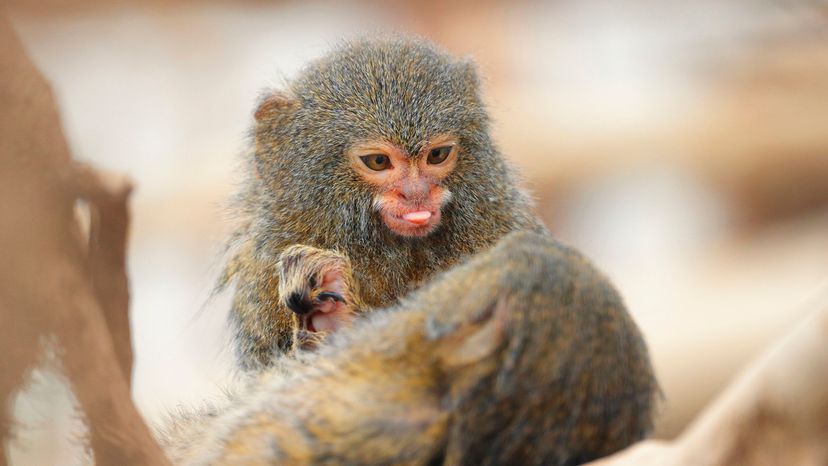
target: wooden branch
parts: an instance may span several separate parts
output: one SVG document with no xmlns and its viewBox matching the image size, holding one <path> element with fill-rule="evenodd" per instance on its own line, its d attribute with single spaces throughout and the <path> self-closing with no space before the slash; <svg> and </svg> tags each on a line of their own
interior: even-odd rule
<svg viewBox="0 0 828 466">
<path fill-rule="evenodd" d="M 644 442 L 609 458 L 590 464 L 594 466 L 669 466 L 782 465 L 828 465 L 828 421 L 828 311 L 827 307 L 807 318 L 794 330 L 763 354 L 716 399 L 679 438 L 672 442 Z"/>
<path fill-rule="evenodd" d="M 129 218 L 127 201 L 133 188 L 131 181 L 125 176 L 99 171 L 85 164 L 73 162 L 61 174 L 64 185 L 71 189 L 75 195 L 87 201 L 90 212 L 91 222 L 88 241 L 88 256 L 91 278 L 97 299 L 101 306 L 118 360 L 128 384 L 131 385 L 133 356 L 129 318 L 129 291 L 126 264 L 126 256 Z"/>
<path fill-rule="evenodd" d="M 126 205 L 130 187 L 129 183 L 71 162 L 50 88 L 28 58 L 6 17 L 0 16 L 0 123 L 0 303 L 4 319 L 0 329 L 0 386 L 2 439 L 8 438 L 9 424 L 8 402 L 37 358 L 40 335 L 54 334 L 61 346 L 67 375 L 89 424 L 92 450 L 97 464 L 169 464 L 131 400 L 130 381 L 132 354 L 128 318 L 128 288 L 125 267 L 125 255 L 128 221 Z M 74 205 L 80 196 L 89 202 L 95 221 L 86 246 L 74 214 Z M 6 464 L 5 456 L 0 456 L 0 464 Z"/>
</svg>

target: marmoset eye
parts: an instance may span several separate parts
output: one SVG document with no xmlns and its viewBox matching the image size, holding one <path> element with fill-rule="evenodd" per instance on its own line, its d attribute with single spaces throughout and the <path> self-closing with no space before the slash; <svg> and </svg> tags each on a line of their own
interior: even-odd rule
<svg viewBox="0 0 828 466">
<path fill-rule="evenodd" d="M 392 167 L 388 156 L 383 154 L 372 154 L 370 155 L 360 156 L 360 158 L 365 165 L 372 170 L 376 171 L 380 171 L 388 169 Z"/>
<path fill-rule="evenodd" d="M 451 153 L 453 149 L 453 146 L 441 146 L 443 147 L 432 148 L 429 152 L 427 159 L 428 164 L 435 165 L 439 164 L 445 161 Z"/>
</svg>

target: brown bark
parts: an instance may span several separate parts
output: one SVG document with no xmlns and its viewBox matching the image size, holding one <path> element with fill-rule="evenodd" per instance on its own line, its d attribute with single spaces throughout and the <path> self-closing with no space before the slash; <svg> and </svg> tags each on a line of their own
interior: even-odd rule
<svg viewBox="0 0 828 466">
<path fill-rule="evenodd" d="M 740 375 L 693 423 L 679 438 L 672 442 L 644 442 L 609 458 L 590 464 L 594 466 L 710 466 L 745 465 L 766 466 L 779 465 L 820 466 L 828 464 L 828 421 L 828 306 L 804 320 L 799 326 L 769 349 Z"/>
<path fill-rule="evenodd" d="M 110 336 L 116 342 L 115 349 L 116 355 L 127 382 L 131 386 L 133 356 L 129 320 L 129 291 L 126 264 L 126 253 L 129 221 L 127 200 L 132 190 L 132 184 L 127 178 L 113 174 L 104 174 L 85 165 L 76 163 L 63 172 L 63 179 L 67 187 L 71 187 L 78 195 L 89 203 L 90 221 L 88 244 L 88 253 L 90 274 L 96 297 L 102 308 Z"/>
<path fill-rule="evenodd" d="M 56 335 L 68 377 L 89 424 L 92 448 L 97 464 L 169 464 L 130 399 L 130 379 L 132 356 L 128 319 L 128 291 L 125 267 L 125 254 L 128 219 L 126 205 L 130 184 L 72 163 L 49 86 L 29 60 L 8 19 L 0 15 L 0 157 L 0 307 L 2 314 L 0 329 L 0 397 L 3 401 L 0 426 L 3 440 L 9 437 L 8 403 L 37 358 L 42 335 Z M 73 208 L 80 197 L 88 202 L 94 219 L 88 240 L 82 236 Z"/>
</svg>

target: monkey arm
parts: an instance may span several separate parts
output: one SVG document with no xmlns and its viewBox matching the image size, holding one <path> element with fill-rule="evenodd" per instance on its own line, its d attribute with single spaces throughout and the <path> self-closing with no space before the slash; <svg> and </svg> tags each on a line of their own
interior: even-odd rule
<svg viewBox="0 0 828 466">
<path fill-rule="evenodd" d="M 277 267 L 279 279 L 279 301 L 281 306 L 290 310 L 293 314 L 293 347 L 300 349 L 314 349 L 326 335 L 351 324 L 356 314 L 363 309 L 349 258 L 344 254 L 336 251 L 321 249 L 305 245 L 294 245 L 287 248 L 280 254 Z"/>
<path fill-rule="evenodd" d="M 355 315 L 365 309 L 348 257 L 343 253 L 298 244 L 285 247 L 276 256 L 257 254 L 252 244 L 243 244 L 236 249 L 236 255 L 228 264 L 223 282 L 227 285 L 231 280 L 237 283 L 231 315 L 235 332 L 237 356 L 241 366 L 247 370 L 261 370 L 271 365 L 279 355 L 291 354 L 300 349 L 312 349 L 324 339 L 325 335 L 351 323 Z"/>
</svg>

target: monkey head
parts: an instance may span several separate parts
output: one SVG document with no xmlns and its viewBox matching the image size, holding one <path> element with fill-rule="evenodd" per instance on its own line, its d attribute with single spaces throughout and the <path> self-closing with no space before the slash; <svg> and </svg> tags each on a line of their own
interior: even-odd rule
<svg viewBox="0 0 828 466">
<path fill-rule="evenodd" d="M 354 170 L 371 186 L 376 187 L 377 192 L 374 198 L 374 204 L 385 225 L 394 233 L 403 236 L 424 236 L 429 234 L 439 225 L 442 207 L 451 199 L 452 192 L 444 186 L 444 180 L 450 175 L 456 164 L 459 149 L 457 139 L 451 135 L 438 135 L 422 145 L 417 154 L 409 154 L 399 147 L 388 141 L 378 140 L 355 145 L 347 152 Z"/>
<path fill-rule="evenodd" d="M 430 237 L 448 222 L 464 223 L 447 227 L 463 231 L 492 222 L 507 223 L 497 219 L 487 219 L 488 204 L 509 203 L 511 180 L 505 180 L 509 171 L 492 145 L 488 132 L 489 119 L 479 96 L 479 82 L 472 62 L 454 58 L 425 42 L 408 38 L 390 37 L 365 39 L 345 43 L 328 55 L 310 64 L 282 91 L 265 94 L 257 110 L 255 170 L 275 199 L 273 205 L 282 228 L 313 226 L 319 231 L 328 231 L 337 236 L 360 235 L 360 243 L 383 234 L 408 239 Z"/>
</svg>

